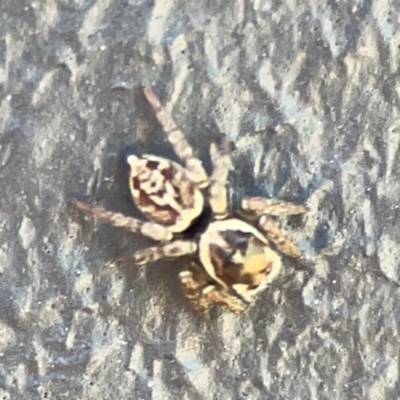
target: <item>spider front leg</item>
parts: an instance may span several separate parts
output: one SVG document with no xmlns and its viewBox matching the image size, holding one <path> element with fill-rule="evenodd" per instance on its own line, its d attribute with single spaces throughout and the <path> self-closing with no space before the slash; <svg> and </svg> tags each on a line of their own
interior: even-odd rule
<svg viewBox="0 0 400 400">
<path fill-rule="evenodd" d="M 300 249 L 288 236 L 285 231 L 284 231 L 278 227 L 277 223 L 267 216 L 262 216 L 259 221 L 259 226 L 266 235 L 268 239 L 272 241 L 281 252 L 295 259 L 299 259 L 304 258 Z"/>
<path fill-rule="evenodd" d="M 219 289 L 215 284 L 210 284 L 203 289 L 202 293 L 204 297 L 206 297 L 209 302 L 215 305 L 227 307 L 230 311 L 236 314 L 239 314 L 243 312 L 247 309 L 247 304 L 243 300 L 238 297 L 231 294 L 224 289 Z"/>
<path fill-rule="evenodd" d="M 215 219 L 223 219 L 227 217 L 229 211 L 227 181 L 229 172 L 232 167 L 231 159 L 226 148 L 218 148 L 216 144 L 212 144 L 210 147 L 210 153 L 213 166 L 213 171 L 209 188 L 209 203 L 214 215 Z"/>
<path fill-rule="evenodd" d="M 266 235 L 268 239 L 272 241 L 281 252 L 295 259 L 300 259 L 303 257 L 300 249 L 288 236 L 283 230 L 279 228 L 275 221 L 267 216 L 276 216 L 295 215 L 302 214 L 307 211 L 307 206 L 302 205 L 280 200 L 272 199 L 268 199 L 260 197 L 247 197 L 242 200 L 241 205 L 241 209 L 249 216 L 261 217 L 259 221 L 259 226 Z"/>
<path fill-rule="evenodd" d="M 246 310 L 247 304 L 242 300 L 240 298 L 229 293 L 226 289 L 218 287 L 216 284 L 210 283 L 210 279 L 208 275 L 200 266 L 194 263 L 191 263 L 187 270 L 182 271 L 180 274 L 181 283 L 184 291 L 194 309 L 204 317 L 208 318 L 209 314 L 209 310 L 212 305 L 223 306 L 228 308 L 232 312 L 239 314 Z"/>
<path fill-rule="evenodd" d="M 165 132 L 169 141 L 173 147 L 176 154 L 182 159 L 189 174 L 190 179 L 197 184 L 199 188 L 207 187 L 209 183 L 209 179 L 207 174 L 203 167 L 202 162 L 194 156 L 192 148 L 186 140 L 182 131 L 178 129 L 172 117 L 166 113 L 157 97 L 151 88 L 146 88 L 143 90 L 146 98 L 153 109 L 158 120 Z"/>
<path fill-rule="evenodd" d="M 196 272 L 201 268 L 193 263 L 192 263 L 188 270 L 182 271 L 179 275 L 183 291 L 190 302 L 195 311 L 197 311 L 202 317 L 208 318 L 209 316 L 210 301 L 202 294 L 202 289 L 205 283 L 203 279 L 198 280 Z"/>
<path fill-rule="evenodd" d="M 173 233 L 163 226 L 159 224 L 151 222 L 142 221 L 135 218 L 124 215 L 123 214 L 110 211 L 101 206 L 89 204 L 73 198 L 70 202 L 77 208 L 82 211 L 108 223 L 113 226 L 123 228 L 131 232 L 137 232 L 147 237 L 157 241 L 170 241 L 173 237 Z"/>
</svg>

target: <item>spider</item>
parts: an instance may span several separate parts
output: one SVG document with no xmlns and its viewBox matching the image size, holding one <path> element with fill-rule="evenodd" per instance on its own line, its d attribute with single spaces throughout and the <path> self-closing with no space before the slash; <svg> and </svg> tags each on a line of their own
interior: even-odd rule
<svg viewBox="0 0 400 400">
<path fill-rule="evenodd" d="M 197 257 L 197 261 L 189 263 L 179 275 L 183 290 L 194 308 L 203 315 L 207 314 L 212 305 L 223 306 L 235 313 L 242 313 L 254 299 L 256 295 L 274 280 L 280 272 L 282 264 L 280 256 L 271 246 L 298 261 L 303 257 L 300 250 L 277 225 L 271 217 L 300 214 L 306 211 L 306 206 L 284 201 L 259 197 L 244 198 L 240 205 L 242 219 L 249 217 L 255 224 L 230 216 L 227 185 L 228 174 L 232 166 L 227 148 L 214 143 L 209 146 L 213 171 L 209 177 L 200 160 L 195 157 L 193 150 L 170 116 L 162 107 L 159 100 L 151 88 L 144 88 L 144 93 L 176 154 L 181 160 L 184 166 L 168 159 L 150 154 L 128 156 L 127 161 L 130 167 L 129 184 L 134 204 L 149 221 L 144 221 L 108 210 L 98 205 L 92 205 L 76 199 L 71 202 L 80 210 L 114 226 L 123 228 L 131 232 L 137 232 L 161 244 L 137 251 L 131 257 L 136 264 L 146 264 L 165 258 L 174 258 L 190 255 Z M 201 231 L 194 234 L 191 240 L 181 237 L 202 216 L 207 208 L 212 212 L 211 222 Z"/>
</svg>

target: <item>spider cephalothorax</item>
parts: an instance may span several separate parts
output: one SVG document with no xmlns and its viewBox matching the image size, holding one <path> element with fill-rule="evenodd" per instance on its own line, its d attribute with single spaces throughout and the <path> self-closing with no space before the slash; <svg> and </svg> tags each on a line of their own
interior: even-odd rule
<svg viewBox="0 0 400 400">
<path fill-rule="evenodd" d="M 222 221 L 212 222 L 204 234 L 200 235 L 199 248 L 199 257 L 207 273 L 216 281 L 227 288 L 231 288 L 238 294 L 247 299 L 264 287 L 276 277 L 281 268 L 281 259 L 271 248 L 267 239 L 252 226 L 238 219 L 227 219 Z"/>
<path fill-rule="evenodd" d="M 257 293 L 274 280 L 281 268 L 281 257 L 270 247 L 271 243 L 284 253 L 297 259 L 301 258 L 301 251 L 286 235 L 269 216 L 300 214 L 306 211 L 304 206 L 282 201 L 255 197 L 242 200 L 241 211 L 259 220 L 256 227 L 238 218 L 230 218 L 226 183 L 231 165 L 230 158 L 226 148 L 212 144 L 210 150 L 213 169 L 211 176 L 207 175 L 200 160 L 195 157 L 192 149 L 181 132 L 163 109 L 153 91 L 147 87 L 144 92 L 176 153 L 184 163 L 184 167 L 168 159 L 151 155 L 130 155 L 127 160 L 130 166 L 129 183 L 134 203 L 150 222 L 143 221 L 106 210 L 102 207 L 74 200 L 74 204 L 80 209 L 112 224 L 142 234 L 163 244 L 138 251 L 132 257 L 137 264 L 145 264 L 166 257 L 174 258 L 186 255 L 196 255 L 200 262 L 190 263 L 179 275 L 186 294 L 195 308 L 205 314 L 211 304 L 224 305 L 234 312 L 242 312 Z M 188 230 L 203 213 L 207 206 L 212 210 L 212 220 L 204 230 L 195 234 L 192 240 L 174 239 L 174 235 Z"/>
</svg>

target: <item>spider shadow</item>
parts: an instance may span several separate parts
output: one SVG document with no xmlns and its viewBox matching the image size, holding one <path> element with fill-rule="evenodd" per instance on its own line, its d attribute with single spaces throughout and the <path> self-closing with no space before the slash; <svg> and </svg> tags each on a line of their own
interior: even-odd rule
<svg viewBox="0 0 400 400">
<path fill-rule="evenodd" d="M 127 299 L 133 308 L 137 308 L 140 301 L 139 308 L 143 309 L 143 300 L 147 305 L 152 298 L 156 305 L 152 310 L 163 314 L 163 323 L 171 334 L 178 329 L 178 320 L 183 312 L 190 324 L 186 328 L 191 332 L 197 332 L 204 329 L 209 330 L 213 321 L 217 318 L 220 311 L 217 307 L 210 307 L 210 318 L 206 318 L 194 310 L 189 300 L 186 296 L 180 282 L 179 273 L 186 268 L 189 263 L 196 261 L 195 257 L 186 256 L 173 260 L 160 260 L 154 263 L 139 267 L 141 272 L 139 274 L 136 265 L 127 265 L 118 267 L 121 273 L 125 278 L 125 289 L 127 293 L 135 292 L 134 299 Z M 152 312 L 148 308 L 145 312 Z M 154 307 L 153 301 L 151 307 Z"/>
</svg>

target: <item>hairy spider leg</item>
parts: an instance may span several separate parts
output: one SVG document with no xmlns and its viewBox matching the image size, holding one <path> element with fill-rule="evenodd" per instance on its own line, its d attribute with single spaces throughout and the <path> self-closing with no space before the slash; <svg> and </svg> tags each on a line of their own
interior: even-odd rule
<svg viewBox="0 0 400 400">
<path fill-rule="evenodd" d="M 187 270 L 182 271 L 179 276 L 186 296 L 188 297 L 194 309 L 204 317 L 209 318 L 209 310 L 212 305 L 227 307 L 231 312 L 238 314 L 246 310 L 247 304 L 240 298 L 231 294 L 225 289 L 215 284 L 210 283 L 210 278 L 200 266 L 194 263 L 191 263 Z"/>
<path fill-rule="evenodd" d="M 247 307 L 247 305 L 243 300 L 236 296 L 230 293 L 224 289 L 220 288 L 213 284 L 209 284 L 202 291 L 203 296 L 206 297 L 209 302 L 219 306 L 224 306 L 228 308 L 232 313 L 239 314 L 245 311 Z"/>
<path fill-rule="evenodd" d="M 302 252 L 298 246 L 290 239 L 285 231 L 279 228 L 275 221 L 274 221 L 269 217 L 265 215 L 260 218 L 259 222 L 259 226 L 266 235 L 268 239 L 272 241 L 281 252 L 295 259 L 299 259 L 303 258 Z"/>
<path fill-rule="evenodd" d="M 136 264 L 140 265 L 149 263 L 157 261 L 164 258 L 177 258 L 182 256 L 189 255 L 193 254 L 197 252 L 197 246 L 196 242 L 192 241 L 179 240 L 175 240 L 175 241 L 157 246 L 150 247 L 136 251 L 133 255 L 133 259 Z"/>
<path fill-rule="evenodd" d="M 231 159 L 226 148 L 222 149 L 213 143 L 210 147 L 210 151 L 213 167 L 213 171 L 209 188 L 209 203 L 214 215 L 215 219 L 223 219 L 227 217 L 229 212 L 229 206 L 227 182 L 229 172 L 232 167 Z"/>
<path fill-rule="evenodd" d="M 189 270 L 185 270 L 180 273 L 179 276 L 183 290 L 185 295 L 189 300 L 194 310 L 204 317 L 208 319 L 209 315 L 210 302 L 204 295 L 203 297 L 202 289 L 204 286 L 204 282 L 201 280 L 196 280 L 192 271 L 194 268 L 192 264 Z"/>
<path fill-rule="evenodd" d="M 142 221 L 135 218 L 123 215 L 123 214 L 110 211 L 101 206 L 88 204 L 79 200 L 74 199 L 70 201 L 75 207 L 82 211 L 108 223 L 113 226 L 123 228 L 131 232 L 137 232 L 147 237 L 156 241 L 170 241 L 173 237 L 173 233 L 165 227 L 159 224 L 152 222 Z"/>
<path fill-rule="evenodd" d="M 294 215 L 305 213 L 307 210 L 306 206 L 285 201 L 273 199 L 268 199 L 261 197 L 247 197 L 242 200 L 241 205 L 242 210 L 248 212 L 254 213 L 258 216 L 267 215 L 275 216 Z"/>
<path fill-rule="evenodd" d="M 169 141 L 173 147 L 176 154 L 183 160 L 188 173 L 189 178 L 199 187 L 202 188 L 207 187 L 209 183 L 209 178 L 203 167 L 201 160 L 195 157 L 193 153 L 193 149 L 187 141 L 182 131 L 178 129 L 171 115 L 168 115 L 163 108 L 158 98 L 151 88 L 144 88 L 143 92 L 147 100 L 153 109 L 158 120 L 161 125 L 162 126 Z"/>
</svg>

